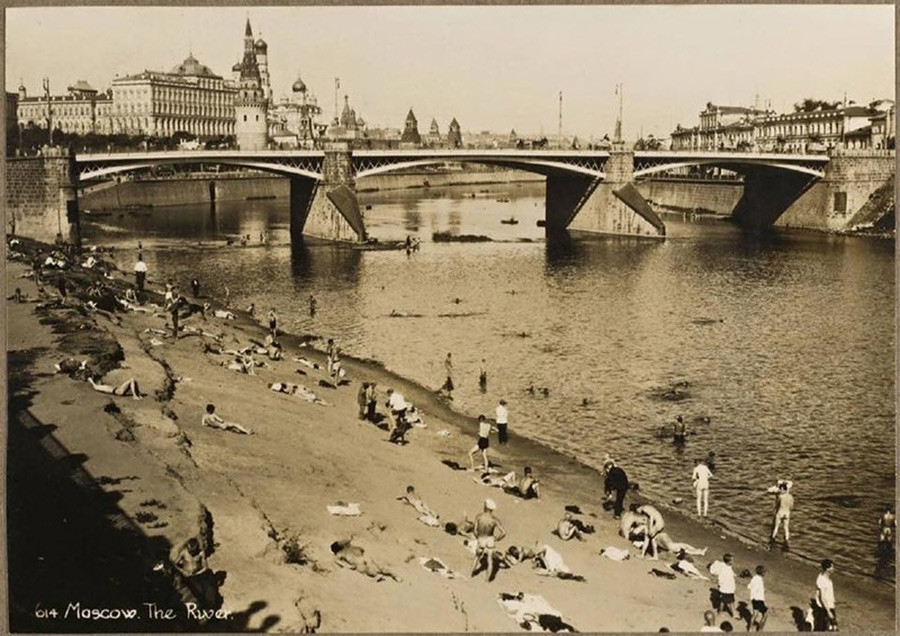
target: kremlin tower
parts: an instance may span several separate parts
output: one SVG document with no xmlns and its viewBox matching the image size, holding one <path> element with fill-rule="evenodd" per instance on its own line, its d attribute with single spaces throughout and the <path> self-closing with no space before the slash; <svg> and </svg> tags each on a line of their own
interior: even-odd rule
<svg viewBox="0 0 900 636">
<path fill-rule="evenodd" d="M 267 94 L 267 87 L 261 72 L 258 54 L 262 53 L 264 71 L 268 80 L 268 73 L 265 41 L 254 42 L 249 17 L 246 24 L 244 43 L 244 54 L 242 62 L 233 68 L 238 84 L 238 89 L 235 99 L 235 134 L 238 148 L 242 150 L 262 150 L 268 147 L 268 124 L 267 119 L 269 98 Z"/>
</svg>

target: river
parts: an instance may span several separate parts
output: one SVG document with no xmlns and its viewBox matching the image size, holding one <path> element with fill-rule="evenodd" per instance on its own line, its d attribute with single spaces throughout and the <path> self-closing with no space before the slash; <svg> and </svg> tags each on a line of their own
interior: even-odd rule
<svg viewBox="0 0 900 636">
<path fill-rule="evenodd" d="M 546 242 L 535 221 L 543 217 L 543 184 L 532 183 L 360 194 L 370 233 L 381 240 L 421 237 L 422 249 L 408 257 L 403 251 L 362 251 L 325 245 L 289 246 L 287 200 L 220 203 L 213 214 L 208 205 L 161 208 L 100 218 L 85 225 L 86 241 L 120 246 L 119 266 L 130 272 L 139 239 L 152 274 L 165 275 L 187 291 L 190 278 L 199 277 L 205 292 L 222 298 L 227 284 L 235 308 L 254 302 L 259 313 L 275 307 L 286 330 L 332 337 L 351 355 L 381 360 L 388 368 L 436 389 L 443 381 L 445 355 L 453 352 L 456 409 L 491 415 L 500 397 L 509 401 L 510 428 L 598 467 L 609 452 L 646 494 L 667 502 L 681 496 L 683 509 L 692 509 L 691 474 L 695 459 L 715 450 L 717 463 L 711 487 L 710 516 L 735 532 L 762 543 L 767 540 L 774 498 L 765 492 L 779 477 L 793 480 L 796 505 L 792 520 L 791 552 L 810 559 L 833 558 L 841 569 L 872 573 L 878 520 L 886 504 L 895 501 L 895 266 L 892 240 L 782 231 L 750 235 L 723 221 L 667 215 L 668 237 L 663 241 L 611 238 Z M 682 413 L 694 432 L 684 450 L 677 449 L 657 431 Z M 432 243 L 435 231 L 491 236 L 489 243 Z M 251 234 L 251 247 L 223 247 L 223 238 Z M 479 391 L 478 370 L 483 357 L 489 374 L 486 394 Z M 316 317 L 308 315 L 308 294 L 319 301 Z M 269 244 L 259 246 L 259 232 L 268 232 Z M 550 394 L 526 392 L 530 383 Z M 391 317 L 392 310 L 421 317 Z M 519 225 L 499 223 L 513 215 Z"/>
</svg>

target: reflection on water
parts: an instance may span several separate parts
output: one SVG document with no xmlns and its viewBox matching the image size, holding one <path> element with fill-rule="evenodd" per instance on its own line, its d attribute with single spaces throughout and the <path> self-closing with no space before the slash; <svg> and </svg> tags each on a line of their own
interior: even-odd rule
<svg viewBox="0 0 900 636">
<path fill-rule="evenodd" d="M 536 222 L 543 214 L 542 186 L 500 186 L 361 194 L 371 234 L 382 240 L 402 240 L 408 233 L 423 240 L 423 250 L 409 257 L 401 251 L 364 251 L 314 244 L 289 245 L 287 201 L 220 202 L 213 217 L 206 206 L 155 209 L 151 215 L 112 217 L 86 231 L 97 240 L 132 245 L 142 238 L 150 268 L 184 284 L 195 275 L 216 295 L 228 285 L 236 306 L 275 307 L 287 329 L 337 338 L 349 353 L 381 360 L 388 366 L 436 389 L 441 384 L 445 352 L 453 351 L 457 405 L 473 413 L 491 412 L 501 396 L 510 402 L 511 427 L 596 466 L 609 451 L 648 493 L 663 500 L 691 496 L 691 472 L 695 458 L 715 450 L 718 459 L 709 508 L 714 518 L 761 543 L 767 537 L 773 502 L 765 490 L 779 478 L 793 479 L 796 500 L 791 548 L 812 558 L 832 557 L 842 569 L 873 571 L 878 519 L 885 503 L 894 500 L 894 244 L 879 240 L 782 232 L 746 233 L 724 222 L 669 217 L 667 241 L 562 237 L 546 242 Z M 657 433 L 681 413 L 694 431 L 685 449 L 677 449 Z M 270 245 L 212 249 L 211 240 L 269 231 Z M 486 244 L 430 243 L 433 231 L 490 235 L 496 242 Z M 488 391 L 479 391 L 478 369 L 481 358 L 488 359 Z M 318 298 L 318 315 L 309 317 L 307 295 Z M 528 384 L 548 388 L 548 396 L 528 394 Z M 121 266 L 131 269 L 134 250 L 123 252 Z M 392 310 L 423 315 L 419 318 L 391 318 Z M 513 226 L 499 223 L 511 215 L 521 222 Z"/>
</svg>

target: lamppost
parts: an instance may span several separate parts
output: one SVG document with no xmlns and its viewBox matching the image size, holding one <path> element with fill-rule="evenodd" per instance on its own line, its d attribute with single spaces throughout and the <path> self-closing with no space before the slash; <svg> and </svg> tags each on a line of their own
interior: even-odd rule
<svg viewBox="0 0 900 636">
<path fill-rule="evenodd" d="M 42 84 L 47 105 L 48 137 L 49 146 L 53 147 L 53 133 L 52 110 L 50 92 L 50 81 L 48 77 L 43 77 Z"/>
</svg>

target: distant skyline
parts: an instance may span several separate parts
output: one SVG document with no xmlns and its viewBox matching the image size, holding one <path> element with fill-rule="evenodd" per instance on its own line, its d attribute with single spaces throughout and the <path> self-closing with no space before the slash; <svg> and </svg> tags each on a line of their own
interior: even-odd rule
<svg viewBox="0 0 900 636">
<path fill-rule="evenodd" d="M 271 80 L 276 98 L 288 93 L 298 73 L 318 98 L 326 121 L 334 111 L 334 77 L 340 77 L 339 105 L 348 93 L 352 107 L 372 126 L 402 128 L 407 111 L 412 107 L 424 134 L 434 116 L 443 134 L 454 116 L 465 131 L 557 135 L 560 90 L 563 94 L 563 131 L 585 139 L 612 133 L 618 108 L 615 84 L 624 83 L 624 135 L 630 139 L 651 133 L 665 138 L 677 124 L 693 126 L 706 102 L 787 110 L 805 97 L 863 102 L 895 96 L 894 5 L 676 5 L 652 6 L 201 7 L 59 7 L 6 9 L 6 89 L 14 92 L 22 80 L 31 96 L 40 92 L 42 77 L 49 77 L 54 95 L 82 78 L 102 91 L 117 77 L 147 70 L 168 71 L 191 54 L 226 79 L 242 54 L 244 23 L 249 14 L 255 37 L 267 40 Z"/>
</svg>

